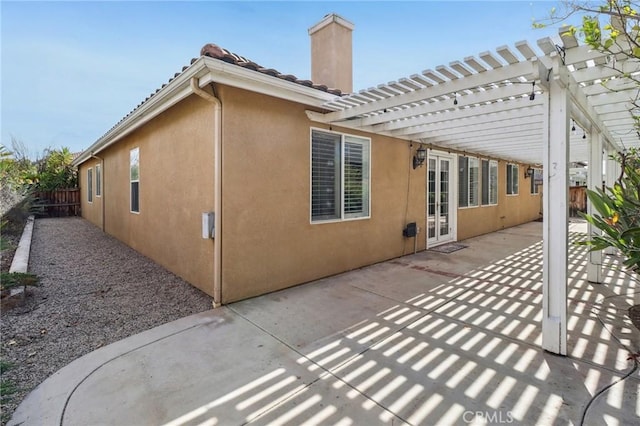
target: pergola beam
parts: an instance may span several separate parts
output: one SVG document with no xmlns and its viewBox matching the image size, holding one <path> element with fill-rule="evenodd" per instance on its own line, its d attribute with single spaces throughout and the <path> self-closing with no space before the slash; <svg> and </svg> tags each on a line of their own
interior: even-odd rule
<svg viewBox="0 0 640 426">
<path fill-rule="evenodd" d="M 409 92 L 390 97 L 380 101 L 326 114 L 325 119 L 325 123 L 336 122 L 372 112 L 415 102 L 420 102 L 427 97 L 431 98 L 450 94 L 484 86 L 489 84 L 493 84 L 497 81 L 504 81 L 524 77 L 528 79 L 534 80 L 538 78 L 538 68 L 535 60 L 533 61 L 520 62 L 505 66 L 490 73 L 484 73 L 474 74 L 468 77 L 450 81 L 445 81 L 432 87 Z"/>
</svg>

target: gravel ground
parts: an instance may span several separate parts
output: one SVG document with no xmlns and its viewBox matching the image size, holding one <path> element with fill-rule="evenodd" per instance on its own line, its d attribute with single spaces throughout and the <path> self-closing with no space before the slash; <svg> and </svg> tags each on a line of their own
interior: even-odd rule
<svg viewBox="0 0 640 426">
<path fill-rule="evenodd" d="M 36 219 L 28 271 L 39 276 L 40 286 L 29 290 L 25 305 L 3 306 L 0 328 L 2 338 L 0 353 L 2 360 L 11 363 L 12 367 L 2 375 L 2 380 L 11 382 L 19 389 L 2 402 L 2 425 L 6 424 L 17 406 L 27 394 L 51 374 L 79 357 L 103 346 L 159 325 L 212 308 L 211 298 L 175 275 L 111 237 L 81 218 Z"/>
</svg>

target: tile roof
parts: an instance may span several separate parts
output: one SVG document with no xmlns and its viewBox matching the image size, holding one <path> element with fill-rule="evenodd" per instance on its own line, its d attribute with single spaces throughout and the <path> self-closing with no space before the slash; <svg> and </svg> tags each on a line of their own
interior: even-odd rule
<svg viewBox="0 0 640 426">
<path fill-rule="evenodd" d="M 263 67 L 243 57 L 233 53 L 214 44 L 205 44 L 200 52 L 201 56 L 206 56 L 221 60 L 231 64 L 237 65 L 244 68 L 249 69 L 265 74 L 319 90 L 333 94 L 338 96 L 342 95 L 341 90 L 337 89 L 329 88 L 325 85 L 319 84 L 315 84 L 309 80 L 303 80 L 289 74 L 283 74 L 274 69 Z"/>
<path fill-rule="evenodd" d="M 212 43 L 208 43 L 201 48 L 200 56 L 206 56 L 216 59 L 264 74 L 325 92 L 339 96 L 343 95 L 341 90 L 327 87 L 326 85 L 316 84 L 309 80 L 303 80 L 289 74 L 283 74 L 274 69 L 263 67 L 241 56 L 220 47 Z M 189 66 L 183 66 L 180 72 L 176 72 L 170 79 L 153 93 L 148 96 L 102 136 L 105 136 L 117 127 L 144 104 L 148 101 L 162 89 L 189 68 Z M 197 61 L 198 58 L 191 58 L 190 65 Z"/>
</svg>

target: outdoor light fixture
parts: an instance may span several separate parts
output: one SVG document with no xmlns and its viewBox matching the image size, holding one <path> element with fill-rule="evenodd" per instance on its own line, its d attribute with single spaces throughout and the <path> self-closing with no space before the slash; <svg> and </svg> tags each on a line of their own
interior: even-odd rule
<svg viewBox="0 0 640 426">
<path fill-rule="evenodd" d="M 573 119 L 572 122 L 572 126 L 571 131 L 574 132 L 576 131 L 575 121 Z"/>
<path fill-rule="evenodd" d="M 413 158 L 413 169 L 415 169 L 421 166 L 425 162 L 427 154 L 427 152 L 421 145 L 417 150 Z"/>
<path fill-rule="evenodd" d="M 534 169 L 530 166 L 526 169 L 525 174 L 525 178 L 530 178 L 532 177 L 534 173 Z"/>
<path fill-rule="evenodd" d="M 529 98 L 532 102 L 535 98 L 535 91 L 534 93 L 535 87 L 535 82 L 536 81 L 532 82 L 532 91 L 529 97 Z"/>
<path fill-rule="evenodd" d="M 583 135 L 582 139 L 586 139 L 586 133 L 583 133 Z"/>
<path fill-rule="evenodd" d="M 458 104 L 457 97 L 457 92 L 455 92 L 454 95 L 454 100 L 453 104 L 456 105 Z"/>
</svg>

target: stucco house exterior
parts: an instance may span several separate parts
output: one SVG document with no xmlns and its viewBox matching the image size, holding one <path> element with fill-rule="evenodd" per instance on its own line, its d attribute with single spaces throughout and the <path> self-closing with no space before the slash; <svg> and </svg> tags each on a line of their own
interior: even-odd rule
<svg viewBox="0 0 640 426">
<path fill-rule="evenodd" d="M 464 239 L 539 219 L 542 207 L 539 172 L 535 165 L 470 151 L 461 151 L 407 138 L 314 121 L 314 114 L 331 113 L 330 103 L 351 91 L 351 33 L 354 25 L 337 15 L 328 15 L 311 29 L 312 81 L 299 79 L 261 66 L 215 45 L 204 45 L 200 55 L 158 91 L 151 95 L 76 159 L 79 169 L 83 217 L 213 297 L 216 305 L 256 296 L 447 243 Z M 415 238 L 411 236 L 411 222 L 417 225 Z"/>
</svg>

